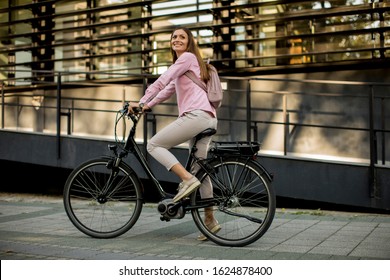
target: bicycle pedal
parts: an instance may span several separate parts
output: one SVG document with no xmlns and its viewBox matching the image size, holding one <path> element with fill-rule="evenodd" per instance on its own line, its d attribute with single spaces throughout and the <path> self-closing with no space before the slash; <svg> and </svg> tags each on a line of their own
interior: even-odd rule
<svg viewBox="0 0 390 280">
<path fill-rule="evenodd" d="M 163 216 L 162 217 L 161 215 L 160 220 L 163 221 L 169 222 L 170 220 L 170 219 Z"/>
</svg>

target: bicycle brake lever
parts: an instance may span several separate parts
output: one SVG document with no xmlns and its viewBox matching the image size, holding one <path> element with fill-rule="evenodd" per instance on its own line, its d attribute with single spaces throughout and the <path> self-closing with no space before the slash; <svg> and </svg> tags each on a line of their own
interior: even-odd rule
<svg viewBox="0 0 390 280">
<path fill-rule="evenodd" d="M 127 114 L 127 107 L 126 109 L 124 108 L 118 111 L 122 114 L 122 115 Z"/>
<path fill-rule="evenodd" d="M 126 102 L 121 110 L 118 111 L 122 114 L 122 115 L 127 114 L 128 110 L 129 103 L 127 102 Z"/>
</svg>

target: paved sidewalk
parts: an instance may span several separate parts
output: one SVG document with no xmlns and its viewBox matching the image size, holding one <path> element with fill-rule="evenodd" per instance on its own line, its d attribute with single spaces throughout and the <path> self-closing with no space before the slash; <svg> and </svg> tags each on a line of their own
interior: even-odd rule
<svg viewBox="0 0 390 280">
<path fill-rule="evenodd" d="M 71 224 L 64 211 L 61 197 L 51 197 L 0 193 L 0 260 L 49 260 L 53 259 L 66 260 L 107 260 L 170 260 L 174 259 L 193 260 L 255 260 L 259 259 L 266 260 L 355 260 L 359 259 L 370 260 L 390 260 L 390 215 L 363 213 L 352 213 L 315 210 L 278 209 L 272 225 L 266 234 L 256 242 L 243 248 L 232 248 L 222 247 L 210 242 L 196 241 L 198 231 L 189 214 L 182 219 L 161 223 L 155 204 L 145 204 L 139 220 L 130 231 L 115 239 L 94 239 L 81 233 Z"/>
</svg>

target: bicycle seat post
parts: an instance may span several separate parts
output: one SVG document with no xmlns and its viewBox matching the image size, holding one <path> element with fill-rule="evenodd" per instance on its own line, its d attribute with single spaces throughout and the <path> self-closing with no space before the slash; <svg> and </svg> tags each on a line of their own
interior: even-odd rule
<svg viewBox="0 0 390 280">
<path fill-rule="evenodd" d="M 208 128 L 206 129 L 195 136 L 195 139 L 193 144 L 191 148 L 190 149 L 190 155 L 188 158 L 186 165 L 186 169 L 189 170 L 189 169 L 192 164 L 193 159 L 197 150 L 197 142 L 201 139 L 205 137 L 211 136 L 215 134 L 217 132 L 216 129 L 210 128 Z"/>
</svg>

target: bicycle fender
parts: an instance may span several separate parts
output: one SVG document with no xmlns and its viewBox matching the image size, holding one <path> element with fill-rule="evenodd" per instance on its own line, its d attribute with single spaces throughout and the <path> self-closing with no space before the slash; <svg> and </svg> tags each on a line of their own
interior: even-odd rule
<svg viewBox="0 0 390 280">
<path fill-rule="evenodd" d="M 267 171 L 265 167 L 256 160 L 253 160 L 252 162 L 263 171 L 266 176 L 269 180 L 271 182 L 273 181 L 274 175 L 274 174 Z"/>
</svg>

